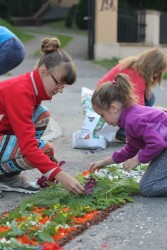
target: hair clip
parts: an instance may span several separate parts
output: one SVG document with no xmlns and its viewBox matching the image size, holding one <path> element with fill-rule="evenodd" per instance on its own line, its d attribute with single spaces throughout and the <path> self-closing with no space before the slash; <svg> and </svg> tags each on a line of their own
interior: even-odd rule
<svg viewBox="0 0 167 250">
<path fill-rule="evenodd" d="M 113 80 L 112 82 L 113 84 L 117 84 L 116 80 Z"/>
</svg>

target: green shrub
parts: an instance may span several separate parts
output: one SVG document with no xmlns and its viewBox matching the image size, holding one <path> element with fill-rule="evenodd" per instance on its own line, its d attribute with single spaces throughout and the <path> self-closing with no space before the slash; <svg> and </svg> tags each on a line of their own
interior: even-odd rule
<svg viewBox="0 0 167 250">
<path fill-rule="evenodd" d="M 88 14 L 88 0 L 80 0 L 77 6 L 76 11 L 75 21 L 78 28 L 84 30 L 86 30 L 88 27 L 88 21 L 83 18 L 86 17 Z"/>
<path fill-rule="evenodd" d="M 75 14 L 76 8 L 76 4 L 74 4 L 70 9 L 65 19 L 65 27 L 70 28 L 73 26 L 73 21 Z"/>
</svg>

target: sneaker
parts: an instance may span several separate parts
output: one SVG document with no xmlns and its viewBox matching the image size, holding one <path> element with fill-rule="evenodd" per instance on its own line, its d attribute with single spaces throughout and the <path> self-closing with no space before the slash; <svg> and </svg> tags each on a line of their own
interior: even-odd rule
<svg viewBox="0 0 167 250">
<path fill-rule="evenodd" d="M 1 175 L 0 178 L 0 190 L 12 192 L 16 192 L 28 194 L 32 194 L 37 192 L 41 190 L 42 189 L 38 186 L 31 185 L 31 182 L 26 181 L 26 180 L 23 176 L 17 175 L 8 178 L 3 175 Z"/>
<path fill-rule="evenodd" d="M 4 197 L 3 196 L 3 193 L 0 189 L 0 198 Z"/>
</svg>

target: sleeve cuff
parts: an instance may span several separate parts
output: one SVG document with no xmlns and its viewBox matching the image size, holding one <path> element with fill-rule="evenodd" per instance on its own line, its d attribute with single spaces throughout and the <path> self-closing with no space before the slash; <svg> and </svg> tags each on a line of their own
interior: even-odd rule
<svg viewBox="0 0 167 250">
<path fill-rule="evenodd" d="M 57 174 L 61 171 L 63 170 L 59 167 L 60 168 L 58 168 L 52 172 L 52 173 L 49 178 L 50 181 L 52 181 Z"/>
<path fill-rule="evenodd" d="M 46 180 L 52 181 L 57 173 L 63 170 L 61 168 L 59 165 L 58 167 L 56 167 L 53 169 L 44 174 L 44 176 L 48 179 Z"/>
</svg>

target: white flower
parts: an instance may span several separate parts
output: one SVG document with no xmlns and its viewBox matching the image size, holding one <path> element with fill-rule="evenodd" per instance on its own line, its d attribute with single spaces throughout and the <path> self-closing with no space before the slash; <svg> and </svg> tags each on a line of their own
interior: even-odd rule
<svg viewBox="0 0 167 250">
<path fill-rule="evenodd" d="M 6 239 L 4 238 L 3 237 L 0 241 L 2 243 L 6 243 Z"/>
<path fill-rule="evenodd" d="M 6 223 L 6 224 L 9 228 L 10 226 L 10 224 L 8 220 Z"/>
<path fill-rule="evenodd" d="M 6 238 L 2 238 L 0 241 L 0 243 L 6 243 L 10 244 L 12 242 L 9 240 L 4 239 Z"/>
<path fill-rule="evenodd" d="M 32 221 L 31 220 L 31 225 L 36 225 L 37 223 L 38 222 Z"/>
</svg>

